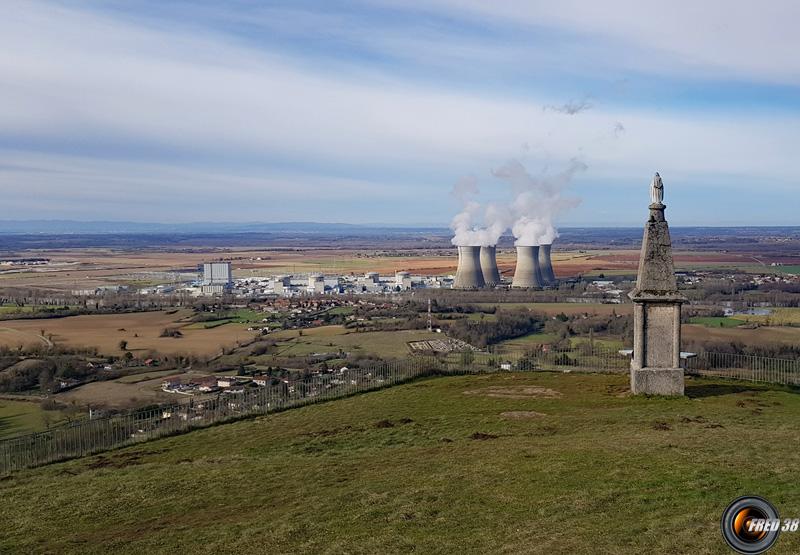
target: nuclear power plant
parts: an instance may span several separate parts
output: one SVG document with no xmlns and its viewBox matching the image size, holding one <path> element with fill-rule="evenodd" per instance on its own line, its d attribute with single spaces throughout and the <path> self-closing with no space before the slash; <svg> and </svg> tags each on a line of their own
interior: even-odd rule
<svg viewBox="0 0 800 555">
<path fill-rule="evenodd" d="M 503 285 L 497 262 L 497 251 L 496 246 L 458 246 L 459 257 L 457 269 L 453 285 L 454 289 L 476 289 Z M 511 286 L 515 288 L 541 288 L 558 285 L 552 267 L 551 255 L 552 244 L 536 246 L 516 246 L 517 258 L 516 267 Z"/>
<path fill-rule="evenodd" d="M 494 286 L 499 285 L 501 281 L 496 259 L 496 246 L 483 246 L 480 250 L 480 264 L 483 276 L 486 286 Z"/>
<path fill-rule="evenodd" d="M 481 247 L 477 246 L 459 246 L 458 249 L 459 256 L 457 269 L 453 287 L 459 289 L 473 289 L 485 287 L 486 284 L 481 267 L 480 256 Z"/>
<path fill-rule="evenodd" d="M 543 280 L 542 285 L 554 285 L 556 281 L 552 266 L 551 253 L 552 244 L 542 244 L 539 249 L 539 263 L 542 280 Z"/>
<path fill-rule="evenodd" d="M 517 260 L 515 272 L 512 283 L 512 287 L 517 288 L 539 288 L 543 286 L 543 280 L 539 264 L 539 246 L 517 246 Z"/>
</svg>

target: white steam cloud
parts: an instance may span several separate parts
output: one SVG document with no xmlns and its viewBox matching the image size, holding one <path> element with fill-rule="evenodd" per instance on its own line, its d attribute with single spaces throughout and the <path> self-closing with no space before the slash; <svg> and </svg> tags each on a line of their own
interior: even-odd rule
<svg viewBox="0 0 800 555">
<path fill-rule="evenodd" d="M 533 246 L 552 243 L 558 236 L 554 222 L 557 217 L 580 203 L 580 199 L 565 197 L 563 193 L 576 174 L 588 169 L 584 163 L 576 159 L 571 160 L 565 169 L 555 174 L 548 174 L 546 170 L 538 176 L 531 175 L 519 160 L 513 159 L 490 173 L 493 177 L 510 185 L 512 199 L 507 203 L 490 203 L 483 207 L 476 199 L 480 192 L 475 176 L 463 178 L 454 186 L 452 194 L 461 204 L 463 210 L 450 222 L 454 235 L 452 243 L 458 246 L 495 246 L 503 233 L 510 228 L 516 240 L 515 246 Z"/>
</svg>

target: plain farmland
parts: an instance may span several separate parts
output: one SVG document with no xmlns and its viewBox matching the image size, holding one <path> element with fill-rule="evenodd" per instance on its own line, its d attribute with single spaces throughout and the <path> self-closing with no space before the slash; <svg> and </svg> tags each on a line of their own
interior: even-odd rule
<svg viewBox="0 0 800 555">
<path fill-rule="evenodd" d="M 280 331 L 271 334 L 270 338 L 278 341 L 277 354 L 281 356 L 303 356 L 315 353 L 327 353 L 341 350 L 392 358 L 399 358 L 409 354 L 408 342 L 432 339 L 440 339 L 443 335 L 423 330 L 377 331 L 369 332 L 359 332 L 347 329 L 342 326 L 323 326 L 321 327 L 302 330 L 302 336 L 299 330 Z"/>
<path fill-rule="evenodd" d="M 200 355 L 215 355 L 222 349 L 250 339 L 255 335 L 247 331 L 244 325 L 233 323 L 209 329 L 191 326 L 187 319 L 193 313 L 189 309 L 175 312 L 170 311 L 128 313 L 104 315 L 85 315 L 62 318 L 0 321 L 0 345 L 15 347 L 22 345 L 41 343 L 41 329 L 55 344 L 70 347 L 96 347 L 100 353 L 108 355 L 121 355 L 120 341 L 126 341 L 130 351 L 144 353 L 155 351 L 165 354 L 190 353 Z M 183 336 L 179 338 L 159 336 L 165 328 L 180 328 Z"/>
</svg>

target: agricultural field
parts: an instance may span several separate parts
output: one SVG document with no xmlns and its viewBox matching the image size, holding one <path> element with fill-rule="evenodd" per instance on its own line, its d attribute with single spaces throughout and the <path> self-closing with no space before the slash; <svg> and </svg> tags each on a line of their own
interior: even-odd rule
<svg viewBox="0 0 800 555">
<path fill-rule="evenodd" d="M 772 308 L 769 315 L 736 314 L 735 318 L 743 320 L 747 322 L 756 323 L 765 325 L 782 326 L 800 326 L 800 308 Z"/>
<path fill-rule="evenodd" d="M 206 356 L 218 354 L 223 347 L 229 347 L 253 338 L 255 333 L 246 331 L 246 325 L 233 323 L 208 329 L 192 326 L 189 319 L 193 313 L 189 310 L 146 312 L 101 315 L 85 315 L 62 318 L 30 320 L 8 320 L 0 322 L 0 344 L 11 347 L 48 342 L 69 347 L 96 347 L 102 355 L 121 355 L 120 341 L 127 341 L 127 349 L 135 354 L 155 351 L 165 354 L 189 353 Z M 183 337 L 159 337 L 165 328 L 179 328 Z"/>
<path fill-rule="evenodd" d="M 737 327 L 708 327 L 704 325 L 690 324 L 683 324 L 682 329 L 682 336 L 684 340 L 692 340 L 713 343 L 725 343 L 738 342 L 751 346 L 762 346 L 770 344 L 800 344 L 800 328 L 786 327 L 770 327 L 764 326 L 753 329 Z"/>
<path fill-rule="evenodd" d="M 59 411 L 46 411 L 42 409 L 38 401 L 14 400 L 4 398 L 0 400 L 0 439 L 13 436 L 45 430 L 48 426 L 61 422 L 66 417 Z"/>
<path fill-rule="evenodd" d="M 164 376 L 152 376 L 147 379 L 133 381 L 123 378 L 119 380 L 91 382 L 55 395 L 55 399 L 63 403 L 69 403 L 74 402 L 79 405 L 90 405 L 94 407 L 124 409 L 156 403 L 173 403 L 178 400 L 175 395 L 163 392 L 160 387 Z M 178 375 L 182 372 L 173 370 L 166 375 Z"/>
<path fill-rule="evenodd" d="M 402 270 L 423 275 L 444 275 L 454 273 L 457 265 L 456 250 L 431 249 L 417 253 L 399 252 L 390 247 L 339 249 L 316 248 L 272 249 L 244 247 L 205 248 L 169 251 L 163 250 L 146 250 L 136 251 L 99 248 L 37 250 L 33 254 L 50 259 L 49 264 L 0 273 L 0 287 L 43 288 L 66 291 L 118 284 L 140 287 L 171 283 L 176 279 L 187 281 L 197 277 L 198 265 L 211 260 L 231 260 L 235 277 L 244 278 L 278 274 L 315 272 L 343 274 L 376 271 L 386 275 Z M 553 266 L 557 277 L 613 275 L 635 275 L 639 256 L 638 249 L 559 250 L 553 251 Z M 797 273 L 799 266 L 786 265 L 773 267 L 747 253 L 678 251 L 674 253 L 678 270 L 725 268 L 772 273 Z M 511 278 L 515 266 L 515 251 L 509 247 L 498 250 L 498 266 L 504 277 Z M 166 276 L 173 272 L 181 272 L 171 278 Z"/>
<path fill-rule="evenodd" d="M 555 342 L 557 338 L 554 334 L 542 333 L 536 333 L 502 341 L 493 347 L 498 352 L 514 352 L 525 351 L 543 344 L 547 344 Z"/>
<path fill-rule="evenodd" d="M 443 335 L 424 330 L 377 331 L 373 332 L 357 332 L 347 329 L 342 326 L 323 326 L 318 328 L 304 329 L 301 336 L 299 330 L 289 330 L 272 333 L 269 337 L 279 341 L 276 352 L 279 356 L 304 356 L 313 353 L 337 352 L 339 350 L 375 355 L 390 358 L 398 358 L 410 354 L 409 342 L 433 339 L 441 339 Z"/>
<path fill-rule="evenodd" d="M 800 505 L 795 470 L 800 463 L 794 423 L 800 418 L 800 395 L 786 388 L 704 379 L 687 379 L 687 398 L 648 398 L 627 396 L 627 375 L 540 373 L 432 378 L 389 389 L 202 430 L 81 459 L 16 473 L 0 482 L 0 516 L 6 527 L 0 541 L 1 552 L 108 553 L 398 553 L 491 553 L 606 554 L 647 552 L 654 555 L 679 553 L 728 554 L 719 534 L 719 516 L 732 498 L 757 492 L 792 514 Z M 783 534 L 771 552 L 779 555 L 800 552 L 800 535 Z M 288 468 L 303 479 L 289 479 L 275 468 Z M 231 484 L 249 484 L 258 475 L 258 487 L 232 488 Z M 609 518 L 627 526 L 608 526 Z"/>
<path fill-rule="evenodd" d="M 728 317 L 694 317 L 689 320 L 691 324 L 695 324 L 713 328 L 730 328 L 737 327 L 747 322 L 743 319 Z"/>
</svg>

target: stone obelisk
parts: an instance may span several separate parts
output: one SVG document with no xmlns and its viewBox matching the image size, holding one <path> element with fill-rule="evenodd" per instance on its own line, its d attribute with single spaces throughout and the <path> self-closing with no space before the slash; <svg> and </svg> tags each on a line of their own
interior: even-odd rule
<svg viewBox="0 0 800 555">
<path fill-rule="evenodd" d="M 651 184 L 650 193 L 649 218 L 645 226 L 636 286 L 629 296 L 634 304 L 634 346 L 631 364 L 631 390 L 633 394 L 670 395 L 684 395 L 684 376 L 680 361 L 681 327 L 681 306 L 687 299 L 678 292 L 674 268 L 670 235 L 664 212 L 666 207 L 663 203 L 663 182 L 657 172 Z"/>
</svg>

